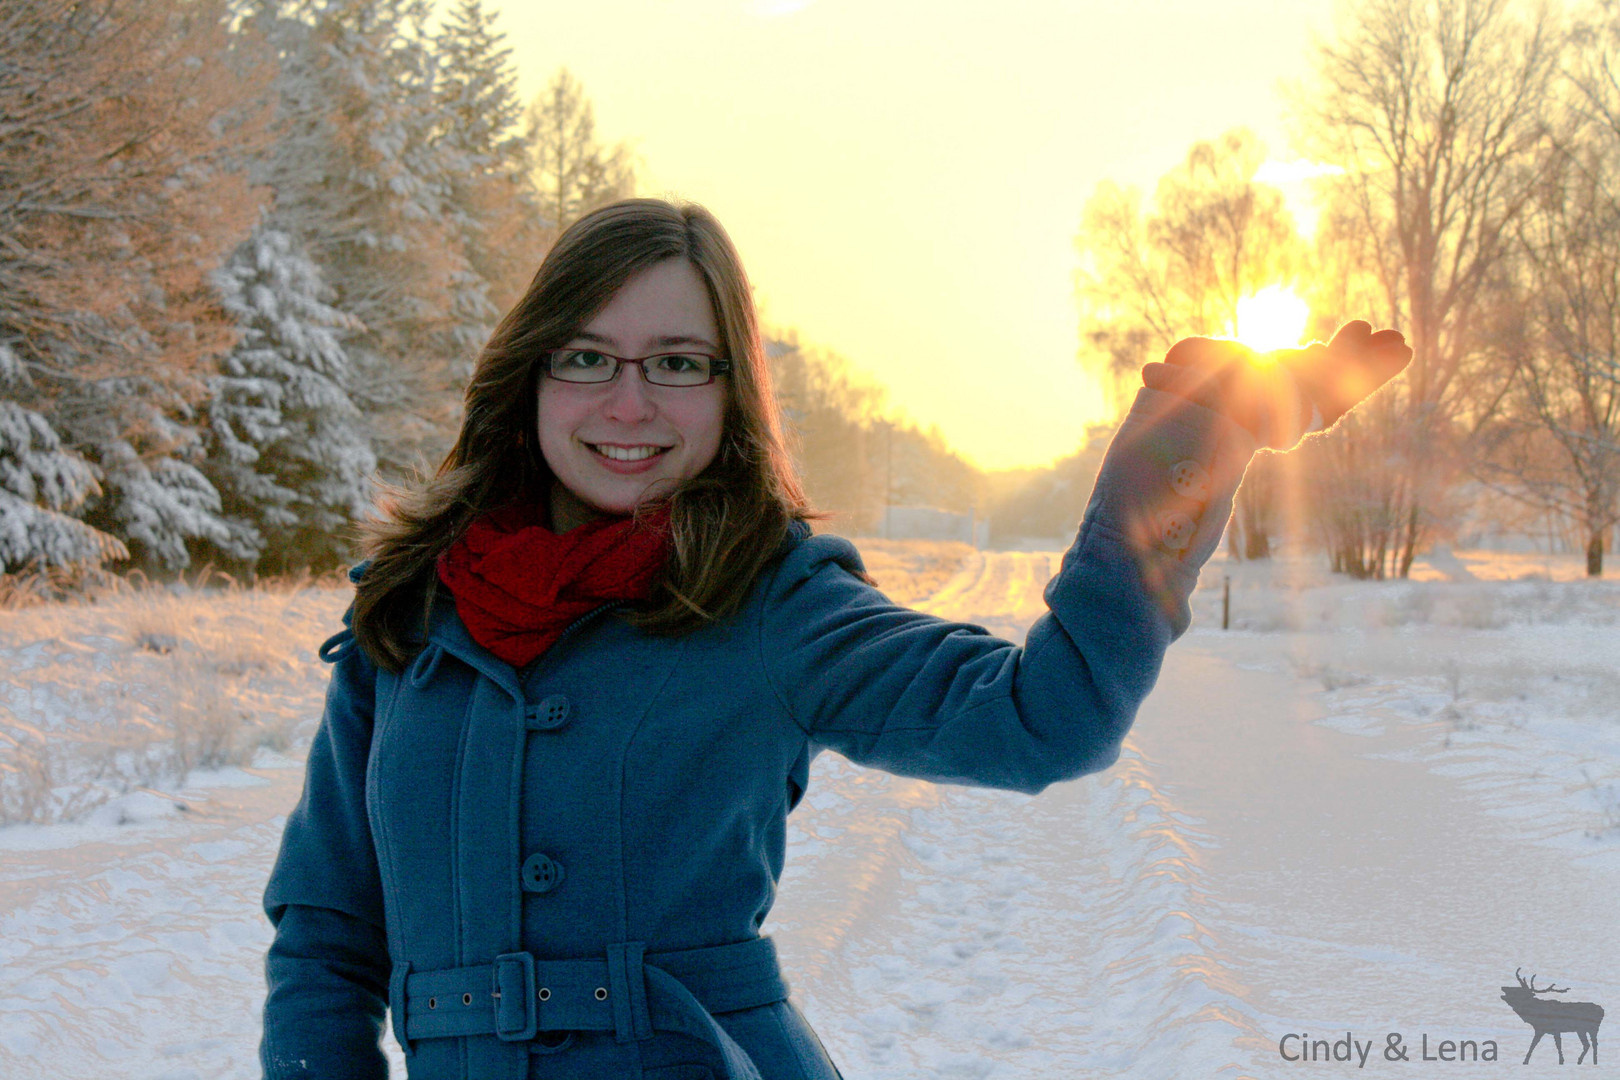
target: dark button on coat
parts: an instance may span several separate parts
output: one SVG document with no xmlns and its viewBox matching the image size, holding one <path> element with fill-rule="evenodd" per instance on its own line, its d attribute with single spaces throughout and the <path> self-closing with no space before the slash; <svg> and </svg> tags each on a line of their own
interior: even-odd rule
<svg viewBox="0 0 1620 1080">
<path fill-rule="evenodd" d="M 268 1078 L 382 1078 L 387 1071 L 377 1046 L 387 1004 L 401 1036 L 406 987 L 426 973 L 466 968 L 483 973 L 479 992 L 433 1000 L 435 1008 L 490 1010 L 488 987 L 520 987 L 529 962 L 545 982 L 548 962 L 631 958 L 754 941 L 771 907 L 783 865 L 786 817 L 803 797 L 813 756 L 829 747 L 855 762 L 911 777 L 1033 793 L 1111 765 L 1170 642 L 1185 630 L 1198 569 L 1217 544 L 1255 441 L 1232 421 L 1172 396 L 1144 389 L 1108 451 L 1076 539 L 1043 595 L 1050 609 L 1031 626 L 1025 646 L 897 605 L 853 575 L 862 562 L 849 541 L 797 527 L 738 613 L 678 639 L 649 637 L 603 611 L 579 623 L 523 674 L 474 643 L 449 602 L 436 605 L 422 653 L 402 676 L 375 669 L 345 630 L 322 647 L 334 667 L 324 715 L 309 754 L 304 796 L 290 816 L 263 904 L 278 933 L 269 955 L 262 1061 Z M 791 999 L 710 1014 L 679 982 L 649 968 L 633 977 L 634 994 L 664 995 L 632 1025 L 636 1002 L 605 1001 L 615 1030 L 523 1031 L 404 1039 L 412 1080 L 703 1078 L 756 1074 L 766 1080 L 829 1080 L 839 1075 Z M 1164 515 L 1187 514 L 1195 526 L 1183 545 L 1162 544 Z M 1183 493 L 1190 461 L 1209 475 L 1197 501 Z M 537 853 L 558 869 L 528 879 L 523 867 Z M 535 1014 L 504 1000 L 518 1028 Z"/>
</svg>

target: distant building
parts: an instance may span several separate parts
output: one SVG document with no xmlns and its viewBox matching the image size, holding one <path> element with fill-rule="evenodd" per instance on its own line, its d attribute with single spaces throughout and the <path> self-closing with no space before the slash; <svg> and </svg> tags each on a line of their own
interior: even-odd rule
<svg viewBox="0 0 1620 1080">
<path fill-rule="evenodd" d="M 880 535 L 892 539 L 924 539 L 961 541 L 981 550 L 988 545 L 990 523 L 988 519 L 978 519 L 974 513 L 956 513 L 932 507 L 916 506 L 889 506 L 881 523 Z"/>
</svg>

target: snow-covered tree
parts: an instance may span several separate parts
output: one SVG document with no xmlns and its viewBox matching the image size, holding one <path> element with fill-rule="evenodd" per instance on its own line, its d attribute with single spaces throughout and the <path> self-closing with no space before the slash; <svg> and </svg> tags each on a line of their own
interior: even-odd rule
<svg viewBox="0 0 1620 1080">
<path fill-rule="evenodd" d="M 166 437 L 180 442 L 175 452 L 154 452 L 140 444 L 147 441 L 115 436 L 94 448 L 109 497 L 89 519 L 93 522 L 104 522 L 129 541 L 131 553 L 146 563 L 173 570 L 190 565 L 189 541 L 205 541 L 237 557 L 246 558 L 252 552 L 238 532 L 223 518 L 221 497 L 198 466 L 202 448 L 194 426 L 176 424 L 154 409 L 148 418 L 161 426 Z"/>
<path fill-rule="evenodd" d="M 0 573 L 12 573 L 30 564 L 49 566 L 98 565 L 105 560 L 126 558 L 128 552 L 118 540 L 81 522 L 71 514 L 91 495 L 100 492 L 92 467 L 65 445 L 44 417 L 14 400 L 0 399 Z M 0 343 L 0 390 L 9 396 L 28 387 L 28 375 L 12 348 Z"/>
<path fill-rule="evenodd" d="M 447 126 L 435 96 L 435 60 L 421 29 L 430 9 L 426 0 L 263 0 L 252 23 L 269 41 L 280 63 L 273 144 L 256 169 L 256 178 L 276 193 L 267 224 L 289 235 L 313 260 L 333 292 L 330 305 L 363 327 L 344 342 L 357 374 L 351 393 L 372 421 L 373 445 L 384 471 L 397 475 L 439 457 L 452 439 L 459 399 L 452 386 L 450 336 L 457 306 L 451 283 L 465 268 L 447 200 L 452 163 L 437 138 Z"/>
<path fill-rule="evenodd" d="M 214 277 L 223 306 L 236 320 L 242 337 L 214 380 L 210 411 L 208 474 L 222 496 L 226 516 L 266 569 L 304 565 L 329 566 L 346 555 L 343 526 L 364 513 L 370 501 L 370 477 L 377 464 L 365 421 L 349 394 L 356 374 L 341 338 L 360 329 L 353 319 L 327 304 L 319 271 L 284 232 L 261 226 Z"/>
<path fill-rule="evenodd" d="M 206 372 L 231 339 L 206 281 L 211 264 L 236 244 L 256 213 L 256 196 L 230 164 L 254 129 L 259 78 L 250 59 L 237 53 L 227 0 L 107 0 L 85 5 L 54 0 L 12 0 L 0 18 L 0 321 L 0 340 L 6 347 L 4 446 L 4 564 L 80 562 L 129 555 L 184 566 L 188 538 L 224 535 L 208 508 L 219 501 L 195 467 L 194 405 L 206 391 Z"/>
</svg>

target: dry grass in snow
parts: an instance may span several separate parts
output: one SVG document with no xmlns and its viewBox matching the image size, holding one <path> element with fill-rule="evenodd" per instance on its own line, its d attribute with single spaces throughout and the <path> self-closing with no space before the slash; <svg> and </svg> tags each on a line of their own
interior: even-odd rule
<svg viewBox="0 0 1620 1080">
<path fill-rule="evenodd" d="M 310 733 L 318 718 L 327 675 L 315 652 L 321 641 L 341 627 L 341 615 L 352 594 L 347 587 L 216 589 L 151 585 L 119 588 L 76 599 L 0 610 L 0 823 L 72 821 L 117 796 L 182 780 L 190 770 L 248 763 L 261 748 L 279 752 Z"/>
</svg>

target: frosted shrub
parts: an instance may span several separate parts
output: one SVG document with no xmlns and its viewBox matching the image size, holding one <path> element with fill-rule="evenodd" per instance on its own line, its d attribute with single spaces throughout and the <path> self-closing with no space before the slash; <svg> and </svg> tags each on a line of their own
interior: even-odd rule
<svg viewBox="0 0 1620 1080">
<path fill-rule="evenodd" d="M 18 822 L 40 821 L 49 802 L 52 781 L 50 763 L 41 734 L 0 731 L 0 825 Z"/>
<path fill-rule="evenodd" d="M 1397 626 L 1429 623 L 1434 612 L 1436 596 L 1433 590 L 1416 583 L 1408 583 L 1395 587 L 1400 590 L 1391 603 L 1385 603 L 1384 626 Z"/>
</svg>

